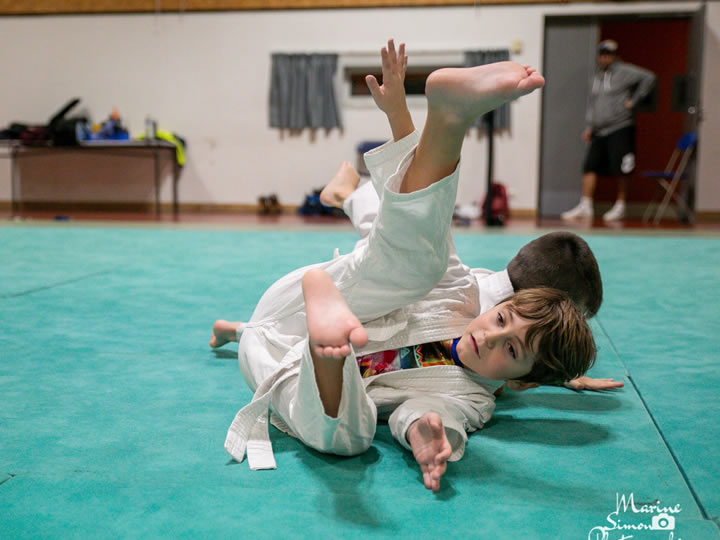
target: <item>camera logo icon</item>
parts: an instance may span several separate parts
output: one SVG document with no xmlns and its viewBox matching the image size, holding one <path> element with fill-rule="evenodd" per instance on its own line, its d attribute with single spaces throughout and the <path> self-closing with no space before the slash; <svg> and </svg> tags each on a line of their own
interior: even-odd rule
<svg viewBox="0 0 720 540">
<path fill-rule="evenodd" d="M 675 526 L 675 517 L 671 516 L 666 513 L 661 513 L 657 515 L 652 517 L 650 530 L 674 530 Z"/>
</svg>

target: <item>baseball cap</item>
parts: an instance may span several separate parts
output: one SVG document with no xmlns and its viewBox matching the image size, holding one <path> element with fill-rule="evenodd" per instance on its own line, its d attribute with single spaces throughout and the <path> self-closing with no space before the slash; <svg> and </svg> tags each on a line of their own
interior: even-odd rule
<svg viewBox="0 0 720 540">
<path fill-rule="evenodd" d="M 598 53 L 603 54 L 601 53 L 612 54 L 616 54 L 618 49 L 618 44 L 616 41 L 609 39 L 601 41 L 598 45 L 597 48 Z"/>
</svg>

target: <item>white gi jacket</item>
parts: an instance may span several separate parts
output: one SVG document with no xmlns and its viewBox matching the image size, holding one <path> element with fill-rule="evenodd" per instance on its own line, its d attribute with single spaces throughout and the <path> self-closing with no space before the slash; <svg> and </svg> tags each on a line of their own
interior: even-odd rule
<svg viewBox="0 0 720 540">
<path fill-rule="evenodd" d="M 324 412 L 315 381 L 313 364 L 309 351 L 301 279 L 308 267 L 298 269 L 279 280 L 266 291 L 238 339 L 239 367 L 248 385 L 255 391 L 252 402 L 238 412 L 229 429 L 224 447 L 238 461 L 242 461 L 246 450 L 251 469 L 276 468 L 268 433 L 268 412 L 271 408 L 273 425 L 320 451 L 349 456 L 364 452 L 373 441 L 378 415 L 388 419 L 392 434 L 404 447 L 411 449 L 405 435 L 411 423 L 428 411 L 440 414 L 452 449 L 450 462 L 461 459 L 468 433 L 482 427 L 489 420 L 495 407 L 493 392 L 504 382 L 488 380 L 458 366 L 439 366 L 390 372 L 363 379 L 357 366 L 356 355 L 459 337 L 476 316 L 513 294 L 507 272 L 475 274 L 459 261 L 449 234 L 459 171 L 423 190 L 408 194 L 396 193 L 412 159 L 419 136 L 416 132 L 401 140 L 386 144 L 367 153 L 364 157 L 380 199 L 380 210 L 366 240 L 361 240 L 352 252 L 316 266 L 323 268 L 331 277 L 352 310 L 367 330 L 370 342 L 344 359 L 342 396 L 337 418 L 328 417 Z"/>
</svg>

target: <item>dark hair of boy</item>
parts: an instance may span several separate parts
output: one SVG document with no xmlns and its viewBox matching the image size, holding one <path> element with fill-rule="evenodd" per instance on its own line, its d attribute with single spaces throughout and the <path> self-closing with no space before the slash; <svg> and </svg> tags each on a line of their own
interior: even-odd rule
<svg viewBox="0 0 720 540">
<path fill-rule="evenodd" d="M 576 234 L 568 232 L 552 232 L 544 235 L 526 244 L 510 262 L 507 267 L 509 277 L 515 291 L 536 287 L 551 287 L 562 291 L 569 295 L 578 308 L 586 317 L 591 318 L 597 313 L 602 302 L 603 290 L 601 277 L 597 261 L 592 251 L 586 242 Z"/>
</svg>

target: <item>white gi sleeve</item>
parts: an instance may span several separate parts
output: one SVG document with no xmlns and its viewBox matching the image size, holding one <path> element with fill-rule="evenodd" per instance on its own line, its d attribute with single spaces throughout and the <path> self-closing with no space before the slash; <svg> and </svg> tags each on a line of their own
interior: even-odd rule
<svg viewBox="0 0 720 540">
<path fill-rule="evenodd" d="M 346 198 L 343 204 L 343 211 L 350 219 L 353 226 L 360 237 L 360 242 L 363 242 L 367 237 L 377 216 L 379 207 L 379 197 L 372 182 L 366 182 L 361 185 Z"/>
<path fill-rule="evenodd" d="M 401 445 L 411 451 L 413 451 L 407 439 L 407 432 L 411 424 L 426 413 L 431 412 L 437 413 L 441 417 L 447 438 L 453 449 L 449 461 L 458 461 L 463 456 L 467 439 L 467 433 L 482 428 L 490 418 L 495 407 L 494 398 L 482 395 L 472 396 L 435 396 L 431 395 L 408 399 L 395 409 L 388 421 L 392 433 Z"/>
<path fill-rule="evenodd" d="M 364 159 L 377 193 L 381 194 L 385 181 L 396 172 L 402 160 L 408 152 L 414 148 L 419 142 L 420 135 L 417 130 L 397 141 L 390 141 L 364 154 Z"/>
</svg>

